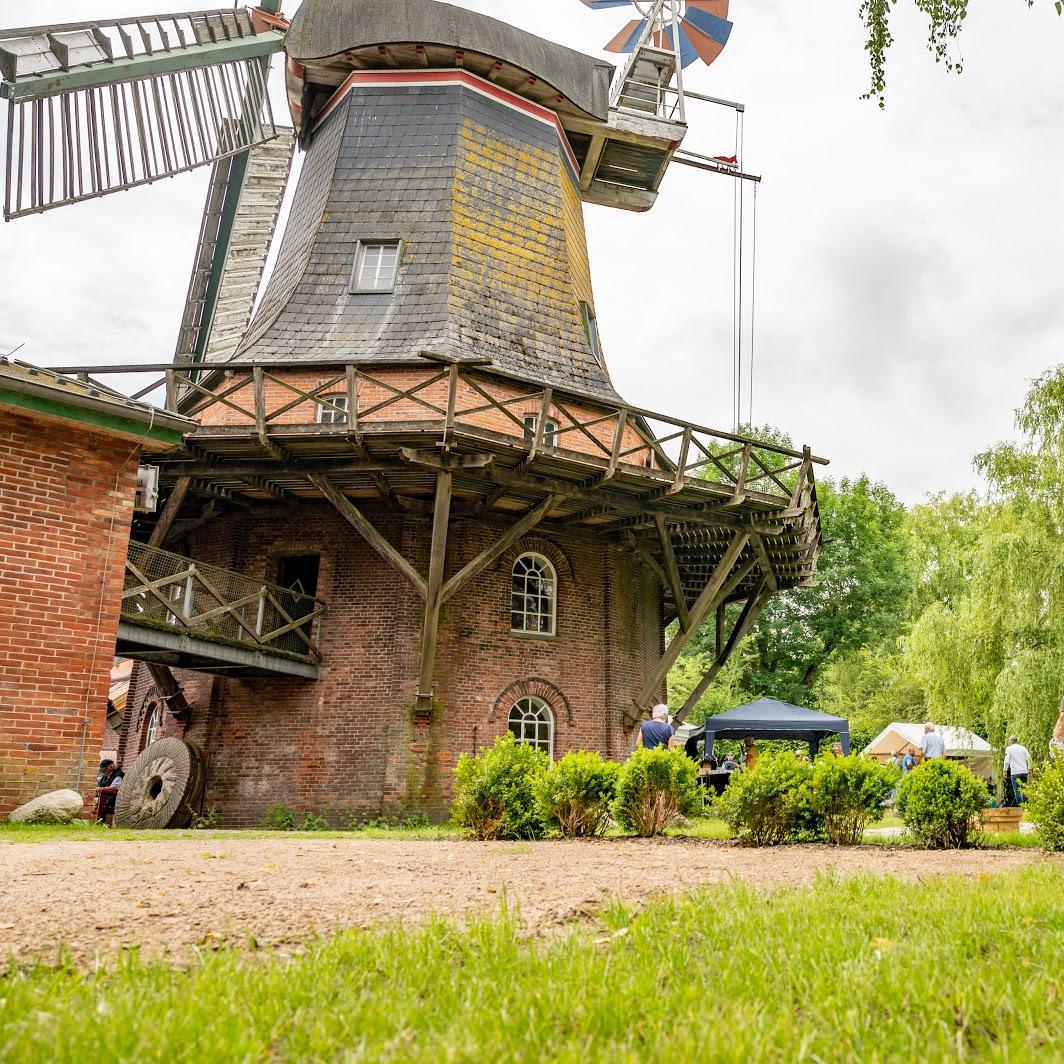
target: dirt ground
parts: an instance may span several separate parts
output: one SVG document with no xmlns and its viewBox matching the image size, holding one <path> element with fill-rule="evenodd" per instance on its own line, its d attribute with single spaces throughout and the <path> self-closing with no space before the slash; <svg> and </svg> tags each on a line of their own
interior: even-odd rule
<svg viewBox="0 0 1064 1064">
<path fill-rule="evenodd" d="M 194 945 L 247 944 L 252 937 L 260 947 L 293 949 L 311 933 L 389 921 L 414 922 L 433 912 L 454 917 L 498 912 L 503 901 L 519 904 L 522 921 L 531 934 L 546 934 L 589 919 L 612 897 L 635 903 L 685 888 L 736 878 L 763 887 L 805 884 L 828 868 L 840 875 L 871 873 L 917 878 L 944 873 L 971 875 L 1014 869 L 1045 858 L 1030 850 L 935 853 L 873 847 L 845 850 L 814 847 L 750 850 L 727 843 L 690 840 L 515 843 L 399 840 L 213 837 L 205 833 L 192 839 L 125 842 L 54 841 L 0 845 L 0 967 L 8 958 L 54 960 L 65 946 L 78 964 L 91 964 L 125 947 L 141 946 L 142 954 L 167 954 L 179 964 Z"/>
</svg>

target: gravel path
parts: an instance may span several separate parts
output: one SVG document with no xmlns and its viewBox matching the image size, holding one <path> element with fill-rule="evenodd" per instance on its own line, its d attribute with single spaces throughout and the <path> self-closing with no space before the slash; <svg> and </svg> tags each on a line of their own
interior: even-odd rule
<svg viewBox="0 0 1064 1064">
<path fill-rule="evenodd" d="M 54 960 L 63 946 L 83 965 L 132 945 L 151 955 L 167 953 L 179 963 L 193 945 L 246 944 L 252 936 L 259 946 L 281 948 L 297 945 L 308 933 L 396 920 L 409 924 L 433 912 L 456 917 L 498 911 L 503 900 L 518 905 L 528 932 L 541 935 L 590 918 L 611 897 L 638 902 L 676 890 L 736 878 L 764 887 L 804 884 L 831 867 L 840 875 L 871 873 L 913 878 L 944 873 L 971 875 L 1015 869 L 1046 857 L 1028 850 L 933 853 L 876 847 L 842 850 L 813 846 L 748 851 L 729 843 L 688 840 L 515 843 L 214 837 L 206 832 L 193 839 L 124 842 L 68 840 L 0 845 L 0 967 L 7 958 Z"/>
</svg>

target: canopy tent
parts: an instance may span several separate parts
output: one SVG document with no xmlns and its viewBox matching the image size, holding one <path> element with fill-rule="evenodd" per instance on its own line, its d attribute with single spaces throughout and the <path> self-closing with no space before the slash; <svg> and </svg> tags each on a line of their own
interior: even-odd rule
<svg viewBox="0 0 1064 1064">
<path fill-rule="evenodd" d="M 703 726 L 691 733 L 684 748 L 690 755 L 699 740 L 704 740 L 705 756 L 709 756 L 715 739 L 791 739 L 809 742 L 811 753 L 815 756 L 820 743 L 829 736 L 838 734 L 845 754 L 850 753 L 849 726 L 848 720 L 768 698 L 764 698 L 708 718 Z"/>
<path fill-rule="evenodd" d="M 944 740 L 947 759 L 962 761 L 977 775 L 987 778 L 992 778 L 992 748 L 986 740 L 965 728 L 936 725 L 936 730 Z M 883 762 L 889 759 L 891 752 L 901 752 L 911 747 L 918 752 L 924 732 L 924 724 L 892 722 L 864 748 L 863 753 Z"/>
</svg>

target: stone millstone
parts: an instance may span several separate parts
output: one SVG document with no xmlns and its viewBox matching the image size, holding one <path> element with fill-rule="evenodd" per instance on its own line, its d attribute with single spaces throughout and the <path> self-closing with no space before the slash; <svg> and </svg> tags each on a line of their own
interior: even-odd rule
<svg viewBox="0 0 1064 1064">
<path fill-rule="evenodd" d="M 12 823 L 42 823 L 65 824 L 70 823 L 82 812 L 84 804 L 83 798 L 77 791 L 66 789 L 46 793 L 17 808 L 9 814 L 8 821 Z"/>
<path fill-rule="evenodd" d="M 184 827 L 190 822 L 204 782 L 203 759 L 196 747 L 176 737 L 168 737 L 151 744 L 138 757 L 126 774 L 117 796 L 114 820 L 115 826 L 138 829 Z"/>
</svg>

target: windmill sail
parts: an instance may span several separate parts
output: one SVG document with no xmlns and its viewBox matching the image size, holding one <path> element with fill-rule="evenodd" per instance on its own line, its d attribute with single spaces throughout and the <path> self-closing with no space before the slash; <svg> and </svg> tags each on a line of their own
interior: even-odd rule
<svg viewBox="0 0 1064 1064">
<path fill-rule="evenodd" d="M 277 135 L 265 85 L 267 57 L 283 47 L 284 33 L 246 11 L 220 10 L 127 20 L 0 31 L 0 94 L 9 101 L 4 215 L 10 219 L 149 183 L 238 154 Z"/>
</svg>

